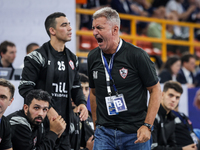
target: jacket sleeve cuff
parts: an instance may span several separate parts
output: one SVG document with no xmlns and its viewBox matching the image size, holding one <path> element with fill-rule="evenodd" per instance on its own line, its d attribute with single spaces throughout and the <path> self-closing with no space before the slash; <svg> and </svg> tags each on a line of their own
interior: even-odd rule
<svg viewBox="0 0 200 150">
<path fill-rule="evenodd" d="M 55 132 L 51 131 L 50 131 L 46 134 L 46 138 L 47 137 L 55 142 L 57 140 L 58 136 Z"/>
</svg>

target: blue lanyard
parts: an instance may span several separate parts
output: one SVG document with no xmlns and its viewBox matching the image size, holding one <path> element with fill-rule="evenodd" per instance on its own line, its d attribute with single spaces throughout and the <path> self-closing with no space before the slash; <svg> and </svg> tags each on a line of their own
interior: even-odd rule
<svg viewBox="0 0 200 150">
<path fill-rule="evenodd" d="M 107 86 L 108 94 L 111 95 L 110 83 L 107 82 L 110 82 L 110 79 L 113 83 L 114 84 L 112 84 L 116 93 L 117 97 L 118 95 L 118 94 L 116 86 L 115 87 L 114 81 L 112 77 L 111 72 L 113 68 L 113 63 L 115 54 L 118 52 L 122 44 L 122 42 L 121 38 L 115 53 L 113 54 L 109 63 L 109 66 L 106 59 L 104 55 L 103 54 L 103 50 L 101 53 L 102 61 L 104 65 L 105 69 L 106 80 Z"/>
<path fill-rule="evenodd" d="M 173 112 L 174 114 L 179 117 L 182 122 L 186 125 L 189 131 L 191 131 L 191 130 L 187 122 L 186 123 L 186 119 L 185 121 L 184 119 L 178 112 L 174 111 Z"/>
<path fill-rule="evenodd" d="M 114 91 L 115 89 L 116 94 L 118 94 L 116 87 L 114 83 L 114 81 L 111 75 L 111 72 L 113 67 L 113 63 L 114 57 L 117 51 L 112 55 L 109 65 L 109 67 L 107 61 L 104 55 L 102 54 L 104 60 L 105 66 L 110 77 L 110 79 L 113 83 Z M 118 49 L 118 48 L 117 47 L 117 49 Z M 103 52 L 102 51 L 102 53 L 103 53 Z"/>
</svg>

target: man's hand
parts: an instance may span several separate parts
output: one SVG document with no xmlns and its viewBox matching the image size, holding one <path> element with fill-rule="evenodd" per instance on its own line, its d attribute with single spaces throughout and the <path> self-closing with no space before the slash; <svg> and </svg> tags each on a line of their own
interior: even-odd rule
<svg viewBox="0 0 200 150">
<path fill-rule="evenodd" d="M 150 139 L 151 135 L 151 133 L 148 128 L 149 127 L 143 126 L 141 126 L 137 131 L 137 140 L 133 143 L 137 144 L 135 143 L 142 143 L 146 142 Z"/>
<path fill-rule="evenodd" d="M 53 120 L 57 118 L 59 115 L 58 114 L 53 107 L 51 107 L 48 112 L 47 115 L 47 116 L 49 120 L 53 119 Z"/>
<path fill-rule="evenodd" d="M 51 119 L 50 121 L 49 119 L 50 123 L 50 130 L 54 132 L 58 135 L 59 138 L 64 131 L 66 127 L 66 123 L 62 117 L 61 116 L 57 116 L 57 118 L 56 119 L 52 118 Z"/>
<path fill-rule="evenodd" d="M 93 136 L 93 134 L 88 140 L 86 144 L 86 148 L 88 148 L 90 150 L 94 149 L 93 148 L 94 143 Z"/>
<path fill-rule="evenodd" d="M 84 104 L 80 104 L 76 109 L 77 114 L 79 111 L 80 113 L 80 115 L 79 116 L 81 121 L 85 121 L 88 117 L 88 111 L 85 105 Z"/>
<path fill-rule="evenodd" d="M 182 147 L 182 150 L 197 150 L 197 148 L 196 144 L 192 144 L 188 145 L 184 147 Z"/>
</svg>

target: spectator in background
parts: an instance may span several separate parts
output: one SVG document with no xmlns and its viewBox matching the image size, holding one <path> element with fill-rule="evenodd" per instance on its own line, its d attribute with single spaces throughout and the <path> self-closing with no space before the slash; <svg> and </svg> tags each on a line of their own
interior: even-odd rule
<svg viewBox="0 0 200 150">
<path fill-rule="evenodd" d="M 104 6 L 108 6 L 110 5 L 110 1 L 112 0 L 87 0 L 87 3 L 82 5 L 81 8 L 90 9 L 97 10 Z M 92 16 L 90 15 L 81 15 L 81 20 L 80 29 L 83 27 L 87 27 L 88 29 L 92 29 Z"/>
<path fill-rule="evenodd" d="M 134 12 L 134 11 L 131 7 L 131 2 L 127 0 L 112 0 L 110 5 L 112 5 L 110 6 L 114 9 L 119 13 L 122 13 L 136 15 L 140 15 L 136 13 L 138 12 Z M 128 20 L 121 20 L 121 22 L 120 31 L 123 32 L 130 33 L 130 21 Z"/>
<path fill-rule="evenodd" d="M 168 15 L 171 12 L 173 12 L 177 14 L 178 16 L 178 20 L 183 21 L 187 21 L 192 12 L 196 9 L 196 5 L 192 4 L 191 4 L 187 10 L 184 10 L 183 5 L 182 7 L 183 0 L 171 0 L 167 3 L 166 7 L 166 11 Z M 186 27 L 174 26 L 174 32 L 177 37 L 177 38 L 186 39 L 189 37 L 189 29 Z"/>
<path fill-rule="evenodd" d="M 190 11 L 192 5 L 195 9 L 192 11 L 192 14 L 191 12 L 187 20 L 187 21 L 192 22 L 200 22 L 200 1 L 198 0 L 188 0 L 188 4 L 186 6 L 185 4 L 185 9 L 188 10 L 189 9 Z"/>
<path fill-rule="evenodd" d="M 36 43 L 31 43 L 27 45 L 26 49 L 26 53 L 27 55 L 33 51 L 39 48 L 39 45 Z M 22 66 L 21 64 L 19 68 L 23 68 L 24 66 L 24 64 L 22 64 Z"/>
<path fill-rule="evenodd" d="M 28 54 L 35 50 L 36 49 L 40 48 L 38 47 L 40 46 L 36 43 L 31 43 L 27 45 L 26 50 L 26 54 Z"/>
<path fill-rule="evenodd" d="M 173 113 L 172 112 L 177 106 L 179 102 L 181 95 L 183 92 L 183 88 L 182 90 L 181 84 L 175 81 L 167 81 L 166 83 L 165 81 L 164 88 L 162 93 L 161 104 L 158 113 L 154 122 L 154 129 L 152 133 L 153 141 L 151 148 L 153 150 L 197 150 L 196 144 L 192 144 L 182 147 L 183 146 L 178 146 L 176 145 L 175 134 L 175 117 Z"/>
<path fill-rule="evenodd" d="M 159 75 L 160 81 L 160 83 L 163 83 L 170 80 L 176 81 L 176 77 L 181 67 L 181 61 L 179 57 L 177 56 L 173 56 L 169 57 L 164 65 L 162 70 L 161 71 Z"/>
<path fill-rule="evenodd" d="M 11 71 L 10 79 L 11 79 L 14 72 L 14 67 L 13 69 L 12 63 L 14 62 L 16 55 L 16 51 L 17 53 L 16 47 L 14 43 L 7 41 L 5 41 L 1 43 L 0 46 L 0 52 L 1 58 L 0 63 L 0 67 L 5 67 L 12 68 L 12 73 Z"/>
<path fill-rule="evenodd" d="M 161 35 L 162 27 L 160 23 L 152 22 L 151 22 L 148 27 L 147 34 L 147 36 L 152 37 L 161 38 Z M 153 18 L 164 19 L 165 19 L 166 13 L 165 9 L 162 5 L 161 7 L 154 9 L 152 16 Z M 166 38 L 168 39 L 172 38 L 173 34 L 171 33 L 167 30 L 166 31 Z M 161 50 L 161 44 L 159 43 L 153 43 L 153 47 L 158 49 Z"/>
<path fill-rule="evenodd" d="M 145 10 L 149 9 L 150 5 L 146 0 L 131 0 L 131 5 L 130 6 L 132 10 L 133 11 L 139 15 L 142 16 L 149 16 L 148 12 Z"/>
<path fill-rule="evenodd" d="M 8 81 L 4 79 L 0 79 L 0 150 L 12 150 L 11 135 L 10 130 L 10 126 L 9 122 L 5 116 L 3 116 L 4 112 L 6 111 L 7 107 L 11 105 L 11 104 L 14 99 L 14 93 L 15 89 L 13 85 Z"/>
<path fill-rule="evenodd" d="M 153 0 L 152 7 L 155 8 L 162 6 L 164 6 L 164 8 L 169 0 Z"/>
<path fill-rule="evenodd" d="M 189 5 L 187 9 L 185 10 L 182 4 L 185 1 L 183 0 L 171 0 L 167 3 L 166 8 L 166 10 L 167 14 L 171 12 L 173 12 L 177 13 L 178 17 L 179 20 L 182 21 L 187 21 L 192 12 L 196 9 L 196 5 L 195 0 L 187 0 L 189 1 Z"/>
<path fill-rule="evenodd" d="M 193 73 L 195 69 L 195 63 L 196 59 L 195 58 L 192 54 L 188 53 L 185 53 L 181 58 L 181 62 L 182 66 L 177 75 L 177 81 L 181 83 L 182 84 L 186 84 L 188 88 L 196 87 L 195 86 L 195 81 Z"/>
</svg>

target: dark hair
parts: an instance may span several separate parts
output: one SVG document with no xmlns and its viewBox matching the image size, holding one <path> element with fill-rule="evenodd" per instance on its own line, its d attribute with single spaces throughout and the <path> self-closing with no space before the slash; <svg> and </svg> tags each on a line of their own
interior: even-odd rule
<svg viewBox="0 0 200 150">
<path fill-rule="evenodd" d="M 172 56 L 170 57 L 169 57 L 163 67 L 163 69 L 165 69 L 169 70 L 172 75 L 173 73 L 171 69 L 171 66 L 175 63 L 181 59 L 177 56 Z"/>
<path fill-rule="evenodd" d="M 61 16 L 65 17 L 67 16 L 63 13 L 59 12 L 54 12 L 56 13 L 51 14 L 46 18 L 45 23 L 45 28 L 47 32 L 48 35 L 50 36 L 49 28 L 52 27 L 55 29 L 56 27 L 56 20 L 54 19 L 61 17 Z"/>
<path fill-rule="evenodd" d="M 170 88 L 175 90 L 177 92 L 182 94 L 183 93 L 183 89 L 180 83 L 179 82 L 170 80 L 170 81 L 165 82 L 164 85 L 163 92 L 169 91 L 167 90 L 170 89 Z"/>
<path fill-rule="evenodd" d="M 89 80 L 88 76 L 84 75 L 86 74 L 80 73 L 79 74 L 80 78 L 80 82 L 85 82 L 83 83 L 89 82 Z"/>
<path fill-rule="evenodd" d="M 8 80 L 1 78 L 0 79 L 0 86 L 1 86 L 9 88 L 11 95 L 10 99 L 12 99 L 14 96 L 15 89 L 14 85 L 9 82 Z"/>
<path fill-rule="evenodd" d="M 7 46 L 14 47 L 15 47 L 15 44 L 9 41 L 5 41 L 1 43 L 0 46 L 0 55 L 1 53 L 5 54 L 7 51 Z"/>
<path fill-rule="evenodd" d="M 31 103 L 33 99 L 44 101 L 51 103 L 49 102 L 51 102 L 51 98 L 53 98 L 48 94 L 49 93 L 40 89 L 33 89 L 35 90 L 31 90 L 26 96 L 25 100 L 25 104 L 27 104 L 29 106 Z"/>
<path fill-rule="evenodd" d="M 191 54 L 187 52 L 183 54 L 181 58 L 181 60 L 182 66 L 184 62 L 189 62 L 190 57 L 191 58 L 195 58 L 194 55 Z"/>
<path fill-rule="evenodd" d="M 31 51 L 33 46 L 40 46 L 36 43 L 31 43 L 29 44 L 28 44 L 26 48 L 26 52 L 27 54 L 31 52 L 29 51 Z"/>
</svg>

